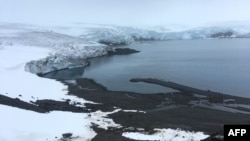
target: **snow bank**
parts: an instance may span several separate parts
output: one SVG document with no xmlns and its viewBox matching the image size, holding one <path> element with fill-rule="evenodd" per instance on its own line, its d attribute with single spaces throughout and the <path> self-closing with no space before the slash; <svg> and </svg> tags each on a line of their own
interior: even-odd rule
<svg viewBox="0 0 250 141">
<path fill-rule="evenodd" d="M 27 102 L 34 100 L 41 99 L 52 99 L 62 101 L 62 99 L 71 99 L 71 101 L 76 101 L 82 103 L 82 104 L 78 106 L 84 106 L 84 103 L 89 102 L 82 99 L 77 99 L 76 97 L 67 95 L 67 87 L 60 83 L 53 80 L 45 79 L 24 71 L 24 67 L 27 61 L 34 59 L 41 58 L 47 56 L 51 50 L 44 48 L 21 46 L 5 46 L 0 52 L 0 84 L 0 93 L 13 98 L 17 97 Z M 55 136 L 56 137 L 60 138 L 62 133 L 66 133 L 70 132 L 73 133 L 73 136 L 79 136 L 78 140 L 84 141 L 89 140 L 97 134 L 90 128 L 91 122 L 83 117 L 87 117 L 87 114 L 75 114 L 64 112 L 52 112 L 48 114 L 41 114 L 29 111 L 19 109 L 11 107 L 0 105 L 0 113 L 5 113 L 1 115 L 1 133 L 0 140 L 3 141 L 14 141 L 12 140 L 25 141 L 30 140 L 35 141 L 56 140 Z"/>
<path fill-rule="evenodd" d="M 33 112 L 10 107 L 6 106 L 0 105 L 0 112 L 5 114 L 1 114 L 1 133 L 0 140 L 3 141 L 55 141 L 61 138 L 63 133 L 72 133 L 74 137 L 79 137 L 73 141 L 87 141 L 92 139 L 97 134 L 90 128 L 91 124 L 87 118 L 87 114 L 83 114 L 75 113 L 74 114 L 67 112 L 51 112 L 48 114 L 41 114 Z"/>
<path fill-rule="evenodd" d="M 148 135 L 150 134 L 135 132 L 126 132 L 121 135 L 123 136 L 130 139 L 139 140 L 146 140 L 150 141 L 150 140 L 154 141 L 158 140 L 156 141 L 199 141 L 208 137 L 208 136 L 201 132 L 192 132 L 179 130 L 169 129 L 155 129 L 156 133 L 152 134 Z"/>
<path fill-rule="evenodd" d="M 5 46 L 0 52 L 0 74 L 1 80 L 0 93 L 13 98 L 18 97 L 22 100 L 28 102 L 33 100 L 42 99 L 52 99 L 61 101 L 63 98 L 67 98 L 79 102 L 83 104 L 88 101 L 82 100 L 78 100 L 74 97 L 70 96 L 65 96 L 67 93 L 67 86 L 64 85 L 55 81 L 39 77 L 36 75 L 24 71 L 24 67 L 27 62 L 38 58 L 42 58 L 48 55 L 51 51 L 51 49 L 45 48 L 32 47 L 24 46 Z"/>
</svg>

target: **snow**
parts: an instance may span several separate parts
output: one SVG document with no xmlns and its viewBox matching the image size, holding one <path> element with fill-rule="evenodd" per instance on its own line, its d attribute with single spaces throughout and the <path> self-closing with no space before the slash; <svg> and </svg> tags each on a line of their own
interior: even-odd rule
<svg viewBox="0 0 250 141">
<path fill-rule="evenodd" d="M 117 124 L 111 119 L 107 118 L 108 115 L 111 114 L 115 113 L 120 111 L 122 109 L 117 109 L 111 112 L 103 112 L 99 110 L 95 112 L 89 114 L 89 118 L 91 122 L 92 120 L 94 123 L 95 124 L 100 128 L 107 130 L 110 127 L 120 128 L 123 127 L 119 124 Z"/>
<path fill-rule="evenodd" d="M 47 114 L 41 114 L 16 108 L 0 105 L 0 109 L 1 117 L 2 122 L 1 123 L 1 133 L 0 140 L 3 141 L 25 141 L 30 140 L 34 141 L 55 140 L 55 137 L 61 137 L 61 134 L 64 133 L 72 132 L 74 136 L 78 136 L 81 137 L 76 140 L 83 141 L 89 140 L 97 134 L 90 128 L 91 123 L 83 117 L 87 117 L 87 114 L 75 114 L 64 112 L 51 112 Z M 70 99 L 73 101 L 78 101 L 82 103 L 81 107 L 88 101 L 71 96 L 67 95 L 67 87 L 60 83 L 53 80 L 45 79 L 24 71 L 24 67 L 25 63 L 33 59 L 41 58 L 48 55 L 51 50 L 44 48 L 21 46 L 5 46 L 0 52 L 0 78 L 1 76 L 0 84 L 0 93 L 13 98 L 18 97 L 22 100 L 29 102 L 30 100 L 43 99 L 52 99 L 61 101 L 63 98 Z M 23 95 L 20 97 L 17 95 Z"/>
<path fill-rule="evenodd" d="M 93 113 L 89 113 L 94 116 L 89 117 L 87 113 L 75 113 L 54 111 L 46 114 L 42 114 L 11 107 L 0 105 L 0 109 L 1 117 L 1 130 L 0 141 L 11 141 L 15 140 L 20 141 L 25 141 L 29 140 L 36 141 L 42 141 L 47 140 L 51 141 L 58 140 L 63 133 L 73 133 L 73 136 L 77 136 L 76 141 L 85 141 L 90 140 L 97 134 L 90 128 L 93 122 L 94 123 L 105 129 L 109 127 L 118 126 L 112 120 L 107 118 L 107 115 L 116 111 L 104 113 L 100 111 Z M 45 48 L 25 46 L 17 46 L 4 46 L 0 51 L 0 94 L 2 94 L 13 98 L 17 97 L 22 100 L 28 102 L 40 99 L 51 99 L 61 101 L 65 99 L 69 99 L 72 101 L 80 102 L 81 104 L 76 106 L 84 107 L 84 103 L 94 103 L 67 94 L 67 86 L 54 80 L 42 78 L 28 72 L 24 71 L 25 63 L 33 59 L 38 59 L 47 56 L 51 51 L 51 49 Z M 69 81 L 70 83 L 74 83 L 74 81 Z M 54 138 L 58 136 L 58 139 Z"/>
<path fill-rule="evenodd" d="M 38 58 L 42 58 L 48 55 L 51 51 L 51 49 L 45 48 L 32 47 L 24 46 L 5 46 L 0 52 L 0 67 L 1 65 L 0 72 L 1 81 L 0 93 L 5 94 L 10 97 L 14 98 L 16 97 L 27 102 L 34 100 L 41 99 L 52 99 L 61 101 L 64 98 L 79 102 L 83 104 L 88 101 L 78 99 L 72 96 L 67 95 L 67 86 L 55 81 L 39 77 L 36 75 L 24 71 L 24 67 L 27 62 Z"/>
<path fill-rule="evenodd" d="M 8 25 L 0 24 L 3 29 L 0 30 L 0 45 L 15 45 L 43 47 L 51 49 L 50 54 L 42 58 L 36 58 L 41 60 L 36 60 L 32 61 L 26 65 L 25 69 L 30 72 L 38 74 L 39 73 L 44 74 L 42 73 L 47 73 L 52 71 L 64 69 L 79 66 L 87 66 L 86 58 L 101 56 L 107 54 L 108 47 L 99 43 L 91 41 L 87 41 L 71 35 L 54 32 L 48 27 L 29 26 L 25 25 L 13 24 Z M 57 30 L 61 29 L 61 28 L 54 28 Z M 64 30 L 62 28 L 62 33 Z"/>
<path fill-rule="evenodd" d="M 93 28 L 88 34 L 84 34 L 80 36 L 82 39 L 94 41 L 99 42 L 101 42 L 112 45 L 121 44 L 129 44 L 139 40 L 173 40 L 194 39 L 204 39 L 211 38 L 211 35 L 218 33 L 232 32 L 234 34 L 229 37 L 234 38 L 239 37 L 243 37 L 247 36 L 250 32 L 250 28 L 249 25 L 242 26 L 238 26 L 234 25 L 235 26 L 212 26 L 202 27 L 182 28 L 182 29 L 167 27 L 147 27 L 149 28 L 141 27 L 119 27 L 115 26 L 112 28 Z"/>
<path fill-rule="evenodd" d="M 208 137 L 208 136 L 201 132 L 194 132 L 184 131 L 177 129 L 178 130 L 170 129 L 155 129 L 156 133 L 152 134 L 141 133 L 137 132 L 125 132 L 121 135 L 123 136 L 130 139 L 139 140 L 158 141 L 199 141 Z"/>
<path fill-rule="evenodd" d="M 57 140 L 62 137 L 62 133 L 73 133 L 73 136 L 78 137 L 73 141 L 87 141 L 92 139 L 97 134 L 90 128 L 91 124 L 87 118 L 86 120 L 87 114 L 73 114 L 69 112 L 52 112 L 48 114 L 41 114 L 29 111 L 22 110 L 6 106 L 0 105 L 0 112 L 5 114 L 1 114 L 1 133 L 0 140 L 3 141 L 45 141 L 45 140 L 49 141 L 53 141 Z"/>
</svg>

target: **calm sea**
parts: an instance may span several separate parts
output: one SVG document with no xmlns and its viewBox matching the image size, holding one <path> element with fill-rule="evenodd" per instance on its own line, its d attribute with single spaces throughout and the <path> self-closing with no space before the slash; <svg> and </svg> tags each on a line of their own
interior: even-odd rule
<svg viewBox="0 0 250 141">
<path fill-rule="evenodd" d="M 201 89 L 215 91 L 229 94 L 244 97 L 250 97 L 250 39 L 209 39 L 205 40 L 189 40 L 167 41 L 158 41 L 138 42 L 125 47 L 133 48 L 142 52 L 130 55 L 108 56 L 91 59 L 91 66 L 85 69 L 84 73 L 80 73 L 80 77 L 90 78 L 112 90 L 118 90 L 131 91 L 145 93 L 170 92 L 174 90 L 159 86 L 150 84 L 128 82 L 132 78 L 155 78 L 167 81 L 170 81 L 189 86 Z M 71 75 L 69 75 L 67 79 L 70 79 Z M 71 72 L 70 74 L 76 74 Z"/>
</svg>

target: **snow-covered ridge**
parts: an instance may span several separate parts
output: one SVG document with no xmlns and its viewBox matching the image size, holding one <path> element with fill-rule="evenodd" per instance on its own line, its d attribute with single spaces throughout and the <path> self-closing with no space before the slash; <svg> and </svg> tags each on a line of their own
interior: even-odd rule
<svg viewBox="0 0 250 141">
<path fill-rule="evenodd" d="M 113 49 L 108 46 L 119 45 L 126 45 L 137 41 L 154 40 L 172 40 L 195 39 L 220 38 L 250 38 L 250 26 L 210 26 L 195 28 L 185 28 L 185 30 L 174 29 L 170 27 L 125 27 L 101 25 L 76 24 L 72 25 L 42 27 L 38 26 L 21 24 L 1 24 L 0 25 L 0 49 L 5 45 L 23 45 L 41 47 L 50 48 L 51 52 L 48 57 L 32 61 L 25 66 L 25 70 L 37 74 L 42 74 L 57 70 L 66 69 L 68 68 L 87 65 L 86 59 L 88 58 L 106 55 L 108 50 Z"/>
<path fill-rule="evenodd" d="M 213 26 L 211 27 L 206 27 L 192 28 L 183 30 L 179 30 L 175 31 L 172 29 L 173 30 L 168 30 L 164 27 L 160 28 L 159 27 L 153 28 L 144 28 L 124 27 L 104 28 L 100 28 L 96 29 L 92 28 L 91 32 L 81 35 L 80 34 L 80 38 L 90 41 L 94 41 L 102 43 L 109 45 L 113 45 L 128 44 L 132 43 L 136 41 L 147 40 L 175 40 L 192 39 L 196 39 L 219 38 L 249 38 L 250 36 L 250 28 L 244 27 L 241 28 L 237 26 L 229 27 Z M 162 31 L 160 30 L 158 29 L 162 29 Z"/>
</svg>

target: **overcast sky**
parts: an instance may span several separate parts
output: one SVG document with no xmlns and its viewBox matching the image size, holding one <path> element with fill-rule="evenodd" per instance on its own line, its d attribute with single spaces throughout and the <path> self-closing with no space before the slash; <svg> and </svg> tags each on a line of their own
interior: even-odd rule
<svg viewBox="0 0 250 141">
<path fill-rule="evenodd" d="M 90 23 L 125 25 L 153 25 L 176 24 L 191 25 L 203 23 L 225 22 L 230 21 L 250 21 L 250 0 L 0 0 L 0 22 L 38 23 L 69 23 L 73 22 Z"/>
</svg>

